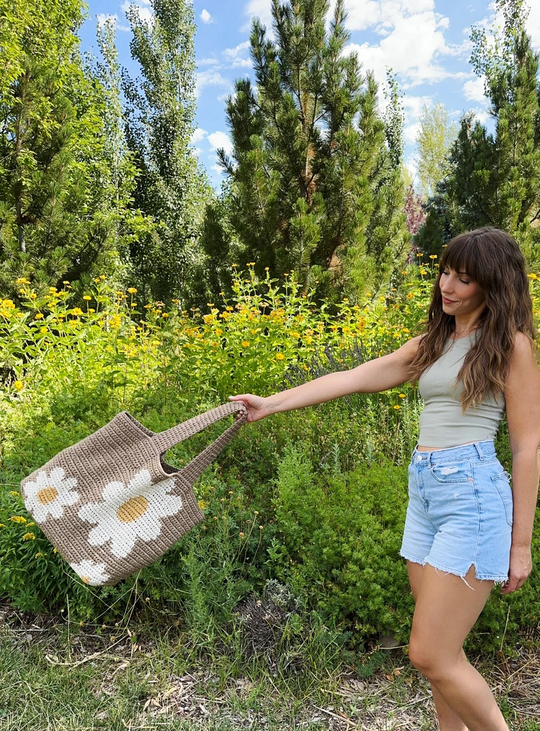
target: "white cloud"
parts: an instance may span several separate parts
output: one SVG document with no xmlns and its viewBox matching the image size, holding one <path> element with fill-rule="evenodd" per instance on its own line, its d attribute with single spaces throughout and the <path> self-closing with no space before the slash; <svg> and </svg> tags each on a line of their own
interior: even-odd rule
<svg viewBox="0 0 540 731">
<path fill-rule="evenodd" d="M 432 105 L 433 101 L 432 97 L 428 96 L 416 96 L 408 95 L 403 98 L 403 104 L 405 112 L 406 120 L 411 122 L 420 118 L 421 115 L 425 106 L 429 107 Z"/>
<path fill-rule="evenodd" d="M 208 135 L 208 140 L 213 150 L 223 148 L 228 156 L 233 152 L 233 146 L 232 142 L 229 137 L 225 132 L 217 131 Z"/>
<path fill-rule="evenodd" d="M 405 142 L 408 144 L 415 144 L 419 133 L 421 128 L 421 124 L 417 122 L 412 124 L 405 127 L 403 133 Z"/>
<path fill-rule="evenodd" d="M 212 165 L 211 168 L 213 170 L 217 173 L 221 175 L 224 173 L 222 166 L 216 163 L 217 164 Z"/>
<path fill-rule="evenodd" d="M 203 23 L 208 24 L 210 24 L 214 22 L 214 20 L 211 14 L 205 9 L 203 9 L 199 16 L 203 22 Z"/>
<path fill-rule="evenodd" d="M 243 14 L 250 19 L 239 29 L 243 32 L 249 31 L 251 27 L 252 18 L 258 17 L 263 25 L 265 26 L 270 37 L 272 37 L 272 26 L 273 20 L 271 10 L 271 0 L 249 0 L 249 2 L 245 5 Z"/>
<path fill-rule="evenodd" d="M 100 13 L 96 15 L 97 23 L 98 27 L 104 25 L 107 21 L 111 20 L 115 26 L 117 30 L 122 31 L 128 31 L 130 30 L 129 26 L 118 25 L 118 21 L 119 19 L 117 14 L 112 14 Z"/>
<path fill-rule="evenodd" d="M 216 65 L 220 63 L 219 62 L 218 60 L 214 58 L 207 58 L 196 61 L 196 63 L 197 67 L 202 66 Z"/>
<path fill-rule="evenodd" d="M 529 0 L 530 12 L 526 28 L 531 37 L 533 47 L 538 51 L 540 48 L 540 3 L 536 0 Z"/>
<path fill-rule="evenodd" d="M 191 143 L 194 144 L 204 139 L 208 134 L 205 130 L 201 128 L 197 128 L 193 133 L 191 137 Z"/>
<path fill-rule="evenodd" d="M 435 11 L 435 0 L 346 0 L 345 4 L 348 15 L 346 26 L 351 31 L 360 31 L 368 29 L 382 37 L 379 43 L 350 44 L 346 49 L 347 54 L 355 50 L 365 69 L 373 70 L 378 81 L 385 81 L 387 66 L 402 76 L 401 83 L 403 88 L 412 87 L 424 82 L 431 83 L 458 76 L 443 68 L 440 57 L 463 55 L 463 46 L 446 43 L 445 34 L 451 24 L 448 18 Z"/>
<path fill-rule="evenodd" d="M 195 92 L 196 98 L 198 98 L 203 89 L 208 86 L 223 86 L 231 89 L 231 82 L 225 78 L 215 69 L 209 69 L 206 71 L 196 73 L 196 88 Z"/>
<path fill-rule="evenodd" d="M 475 118 L 474 116 L 475 121 L 479 121 L 481 124 L 485 125 L 486 123 L 491 117 L 490 113 L 486 109 L 481 109 L 475 108 L 477 109 L 470 110 L 474 112 Z"/>
<path fill-rule="evenodd" d="M 225 49 L 222 54 L 231 65 L 232 68 L 244 67 L 251 68 L 252 64 L 250 59 L 243 56 L 250 48 L 250 41 L 245 41 L 233 48 Z"/>
<path fill-rule="evenodd" d="M 484 77 L 480 77 L 467 81 L 463 86 L 463 91 L 466 99 L 478 102 L 486 103 L 486 98 L 484 94 Z"/>
<path fill-rule="evenodd" d="M 138 9 L 138 13 L 141 20 L 149 24 L 153 24 L 153 14 L 152 10 L 146 7 L 143 7 L 137 3 L 133 3 L 126 0 L 122 3 L 121 8 L 125 13 L 131 5 L 135 5 Z M 145 0 L 139 0 L 146 4 Z"/>
</svg>

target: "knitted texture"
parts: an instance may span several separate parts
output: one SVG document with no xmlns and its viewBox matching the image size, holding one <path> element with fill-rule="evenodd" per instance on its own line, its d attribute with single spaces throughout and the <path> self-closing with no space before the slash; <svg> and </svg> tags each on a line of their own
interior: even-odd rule
<svg viewBox="0 0 540 731">
<path fill-rule="evenodd" d="M 85 583 L 93 586 L 114 584 L 157 559 L 183 535 L 203 519 L 192 485 L 238 431 L 247 418 L 244 404 L 231 401 L 163 432 L 157 434 L 147 429 L 125 411 L 118 414 L 107 424 L 91 435 L 62 451 L 22 481 L 21 488 L 26 508 L 47 537 Z M 165 451 L 220 419 L 235 412 L 239 413 L 239 418 L 210 445 L 180 471 L 164 461 Z"/>
</svg>

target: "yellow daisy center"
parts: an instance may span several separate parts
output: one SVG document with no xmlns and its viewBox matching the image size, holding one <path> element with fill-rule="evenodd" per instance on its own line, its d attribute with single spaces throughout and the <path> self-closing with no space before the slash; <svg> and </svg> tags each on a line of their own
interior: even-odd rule
<svg viewBox="0 0 540 731">
<path fill-rule="evenodd" d="M 137 496 L 139 497 L 132 498 L 120 506 L 117 511 L 117 516 L 119 520 L 125 523 L 133 522 L 142 516 L 147 510 L 149 503 L 147 499 L 142 496 Z"/>
<path fill-rule="evenodd" d="M 54 501 L 58 496 L 58 490 L 54 487 L 48 486 L 38 491 L 37 496 L 38 501 L 42 504 L 46 505 Z"/>
</svg>

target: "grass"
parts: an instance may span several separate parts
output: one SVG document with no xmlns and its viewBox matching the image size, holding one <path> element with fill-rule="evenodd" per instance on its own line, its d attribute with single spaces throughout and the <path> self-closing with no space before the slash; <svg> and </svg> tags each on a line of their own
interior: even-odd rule
<svg viewBox="0 0 540 731">
<path fill-rule="evenodd" d="M 365 729 L 371 731 L 402 729 L 428 731 L 436 727 L 428 683 L 411 667 L 403 649 L 385 651 L 381 668 L 379 661 L 369 673 L 369 658 L 361 658 L 357 669 L 343 665 L 336 667 L 299 666 L 263 655 L 233 662 L 225 653 L 196 658 L 187 637 L 175 628 L 161 629 L 116 627 L 70 626 L 67 621 L 21 615 L 5 607 L 0 638 L 0 730 L 5 731 L 74 731 L 139 729 L 181 731 L 216 731 L 298 729 L 309 731 L 317 729 Z M 499 658 L 497 663 L 475 660 L 493 688 L 513 731 L 540 731 L 540 653 L 537 648 L 516 650 L 512 659 Z"/>
</svg>

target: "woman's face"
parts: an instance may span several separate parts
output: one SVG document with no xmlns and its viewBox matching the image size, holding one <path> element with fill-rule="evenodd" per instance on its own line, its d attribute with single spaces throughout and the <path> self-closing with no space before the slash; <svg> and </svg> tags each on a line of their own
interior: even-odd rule
<svg viewBox="0 0 540 731">
<path fill-rule="evenodd" d="M 441 275 L 439 285 L 442 297 L 442 301 L 443 311 L 447 314 L 457 316 L 466 316 L 476 313 L 480 314 L 484 308 L 485 300 L 485 296 L 484 292 L 476 282 L 472 281 L 470 277 L 464 272 L 458 272 L 446 267 Z"/>
</svg>

